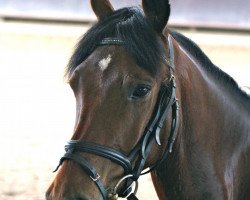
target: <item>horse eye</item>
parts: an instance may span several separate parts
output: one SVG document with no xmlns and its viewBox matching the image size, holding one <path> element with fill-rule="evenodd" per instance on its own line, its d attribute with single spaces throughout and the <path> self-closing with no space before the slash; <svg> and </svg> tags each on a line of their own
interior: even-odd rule
<svg viewBox="0 0 250 200">
<path fill-rule="evenodd" d="M 131 99 L 135 99 L 133 100 L 139 99 L 144 97 L 149 93 L 151 88 L 148 86 L 144 85 L 140 85 L 136 87 L 131 96 Z"/>
</svg>

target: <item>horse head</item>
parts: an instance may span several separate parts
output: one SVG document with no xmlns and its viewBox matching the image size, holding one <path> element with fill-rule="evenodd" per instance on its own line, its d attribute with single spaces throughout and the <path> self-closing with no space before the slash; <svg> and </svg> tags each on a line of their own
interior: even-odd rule
<svg viewBox="0 0 250 200">
<path fill-rule="evenodd" d="M 163 30 L 167 23 L 170 12 L 170 7 L 168 2 L 164 0 L 158 1 L 142 0 L 144 16 L 141 10 L 134 8 L 125 8 L 115 11 L 108 0 L 92 0 L 91 5 L 98 19 L 97 23 L 83 36 L 70 60 L 67 70 L 67 77 L 76 99 L 76 119 L 72 138 L 66 146 L 66 152 L 60 161 L 60 168 L 57 175 L 48 190 L 46 196 L 48 200 L 89 199 L 116 199 L 118 195 L 124 197 L 130 193 L 132 182 L 137 181 L 142 171 L 148 167 L 154 167 L 162 158 L 167 148 L 171 146 L 166 139 L 170 134 L 174 135 L 172 139 L 174 140 L 175 136 L 177 106 L 175 96 L 175 84 L 173 76 L 173 54 L 171 39 L 162 34 Z M 175 109 L 170 111 L 175 119 L 171 121 L 171 116 L 169 111 L 172 105 Z M 172 123 L 172 131 L 169 131 Z M 166 44 L 169 38 L 169 45 Z"/>
</svg>

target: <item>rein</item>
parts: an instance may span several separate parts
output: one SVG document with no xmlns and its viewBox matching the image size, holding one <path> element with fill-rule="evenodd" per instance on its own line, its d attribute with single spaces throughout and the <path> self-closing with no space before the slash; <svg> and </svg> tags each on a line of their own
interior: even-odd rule
<svg viewBox="0 0 250 200">
<path fill-rule="evenodd" d="M 162 83 L 158 96 L 154 112 L 147 126 L 141 139 L 131 151 L 128 156 L 112 148 L 97 144 L 92 142 L 75 140 L 70 140 L 65 147 L 66 152 L 60 160 L 58 166 L 54 171 L 55 173 L 65 160 L 71 160 L 80 165 L 82 169 L 86 172 L 95 183 L 99 190 L 104 200 L 116 200 L 120 197 L 125 197 L 129 200 L 137 200 L 136 194 L 138 186 L 138 180 L 140 176 L 149 173 L 162 163 L 172 151 L 173 146 L 177 135 L 178 119 L 178 101 L 176 97 L 176 87 L 175 78 L 173 74 L 174 68 L 174 49 L 170 34 L 168 37 L 169 55 L 169 59 L 164 59 L 167 63 L 170 69 L 170 77 L 167 84 L 166 83 Z M 106 189 L 101 181 L 100 177 L 95 168 L 84 157 L 79 154 L 83 152 L 94 154 L 109 159 L 124 168 L 124 177 L 120 179 L 114 189 Z M 157 145 L 161 145 L 160 136 L 160 132 L 170 108 L 172 108 L 172 118 L 170 134 L 168 138 L 166 149 L 159 161 L 158 161 L 145 172 L 142 172 L 153 145 L 156 141 Z M 124 45 L 123 41 L 117 38 L 104 38 L 99 45 Z M 125 183 L 124 187 L 118 192 L 119 187 L 123 182 Z M 132 193 L 132 185 L 134 181 L 136 184 L 134 191 Z"/>
</svg>

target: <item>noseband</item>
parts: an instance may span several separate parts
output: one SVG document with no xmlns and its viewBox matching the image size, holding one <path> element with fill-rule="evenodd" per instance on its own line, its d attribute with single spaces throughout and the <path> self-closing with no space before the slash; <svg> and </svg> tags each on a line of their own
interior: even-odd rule
<svg viewBox="0 0 250 200">
<path fill-rule="evenodd" d="M 65 148 L 66 152 L 60 160 L 59 164 L 54 172 L 61 166 L 64 160 L 71 160 L 80 165 L 83 170 L 87 173 L 97 186 L 104 200 L 115 200 L 119 197 L 127 197 L 128 200 L 135 200 L 137 199 L 135 195 L 137 190 L 138 185 L 137 181 L 141 174 L 142 175 L 150 172 L 162 163 L 166 159 L 168 154 L 172 152 L 173 145 L 177 136 L 178 118 L 178 101 L 176 97 L 176 86 L 175 79 L 173 75 L 174 65 L 174 49 L 170 34 L 168 37 L 169 59 L 165 59 L 165 60 L 170 68 L 170 77 L 167 84 L 165 83 L 162 84 L 159 92 L 157 102 L 155 106 L 154 111 L 141 139 L 131 151 L 128 156 L 112 148 L 97 144 L 92 142 L 75 140 L 69 141 Z M 83 152 L 94 154 L 108 159 L 123 167 L 125 176 L 121 179 L 113 189 L 106 190 L 101 182 L 100 177 L 96 170 L 84 157 L 79 154 Z M 161 159 L 157 161 L 154 165 L 150 167 L 148 171 L 142 173 L 144 166 L 154 143 L 161 145 L 160 136 L 160 131 L 165 121 L 170 108 L 172 108 L 172 118 L 170 134 L 168 138 L 167 145 Z M 121 40 L 116 38 L 106 38 L 101 41 L 100 45 L 122 45 L 125 43 Z M 135 192 L 131 192 L 133 182 L 136 182 Z M 124 188 L 118 192 L 119 186 L 124 182 L 125 184 Z"/>
</svg>

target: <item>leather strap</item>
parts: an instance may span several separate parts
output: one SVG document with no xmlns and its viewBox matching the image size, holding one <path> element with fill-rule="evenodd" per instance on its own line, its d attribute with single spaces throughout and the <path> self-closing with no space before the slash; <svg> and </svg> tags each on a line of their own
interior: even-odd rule
<svg viewBox="0 0 250 200">
<path fill-rule="evenodd" d="M 124 45 L 125 43 L 121 40 L 117 38 L 105 38 L 98 44 L 101 45 Z"/>
<path fill-rule="evenodd" d="M 67 143 L 69 144 L 65 146 L 65 150 L 68 151 L 69 149 L 73 149 L 76 151 L 83 152 L 92 153 L 96 155 L 104 157 L 111 160 L 116 163 L 122 166 L 125 174 L 129 174 L 132 170 L 131 162 L 130 161 L 125 154 L 122 153 L 114 149 L 104 146 L 92 142 L 73 140 L 72 140 Z"/>
<path fill-rule="evenodd" d="M 176 138 L 172 139 L 172 135 L 176 136 L 176 131 L 177 127 L 175 124 L 176 120 L 172 120 L 174 119 L 172 117 L 171 129 L 169 139 L 170 137 L 170 141 L 167 142 L 167 146 L 165 152 L 160 160 L 147 171 L 142 173 L 144 166 L 153 144 L 154 144 L 155 140 L 157 141 L 160 136 L 160 132 L 167 115 L 171 107 L 172 107 L 172 113 L 174 113 L 178 112 L 173 105 L 174 105 L 176 101 L 175 94 L 175 88 L 173 87 L 172 88 L 171 97 L 164 100 L 166 101 L 161 105 L 164 108 L 161 108 L 161 114 L 154 128 L 154 132 L 148 132 L 146 137 L 144 137 L 143 145 L 142 148 L 144 148 L 143 155 L 142 153 L 142 158 L 138 159 L 136 165 L 134 169 L 134 174 L 135 178 L 132 180 L 136 180 L 138 179 L 140 175 L 142 175 L 146 174 L 150 172 L 162 163 L 162 161 L 166 159 L 168 150 L 168 147 L 172 145 L 175 139 Z M 173 79 L 172 81 L 171 79 L 171 84 L 172 86 L 175 84 Z M 159 141 L 158 140 L 158 145 L 161 145 Z M 171 140 L 171 145 L 170 143 Z"/>
<path fill-rule="evenodd" d="M 136 194 L 132 193 L 127 197 L 127 200 L 138 200 L 138 198 L 134 195 Z"/>
<path fill-rule="evenodd" d="M 63 157 L 62 157 L 60 162 L 62 163 L 65 160 L 71 160 L 78 164 L 90 177 L 95 183 L 97 186 L 104 200 L 108 199 L 108 195 L 106 190 L 103 185 L 101 181 L 100 182 L 100 177 L 98 173 L 97 173 L 95 168 L 85 159 L 81 156 L 75 153 L 73 155 L 73 152 L 66 152 Z"/>
</svg>

